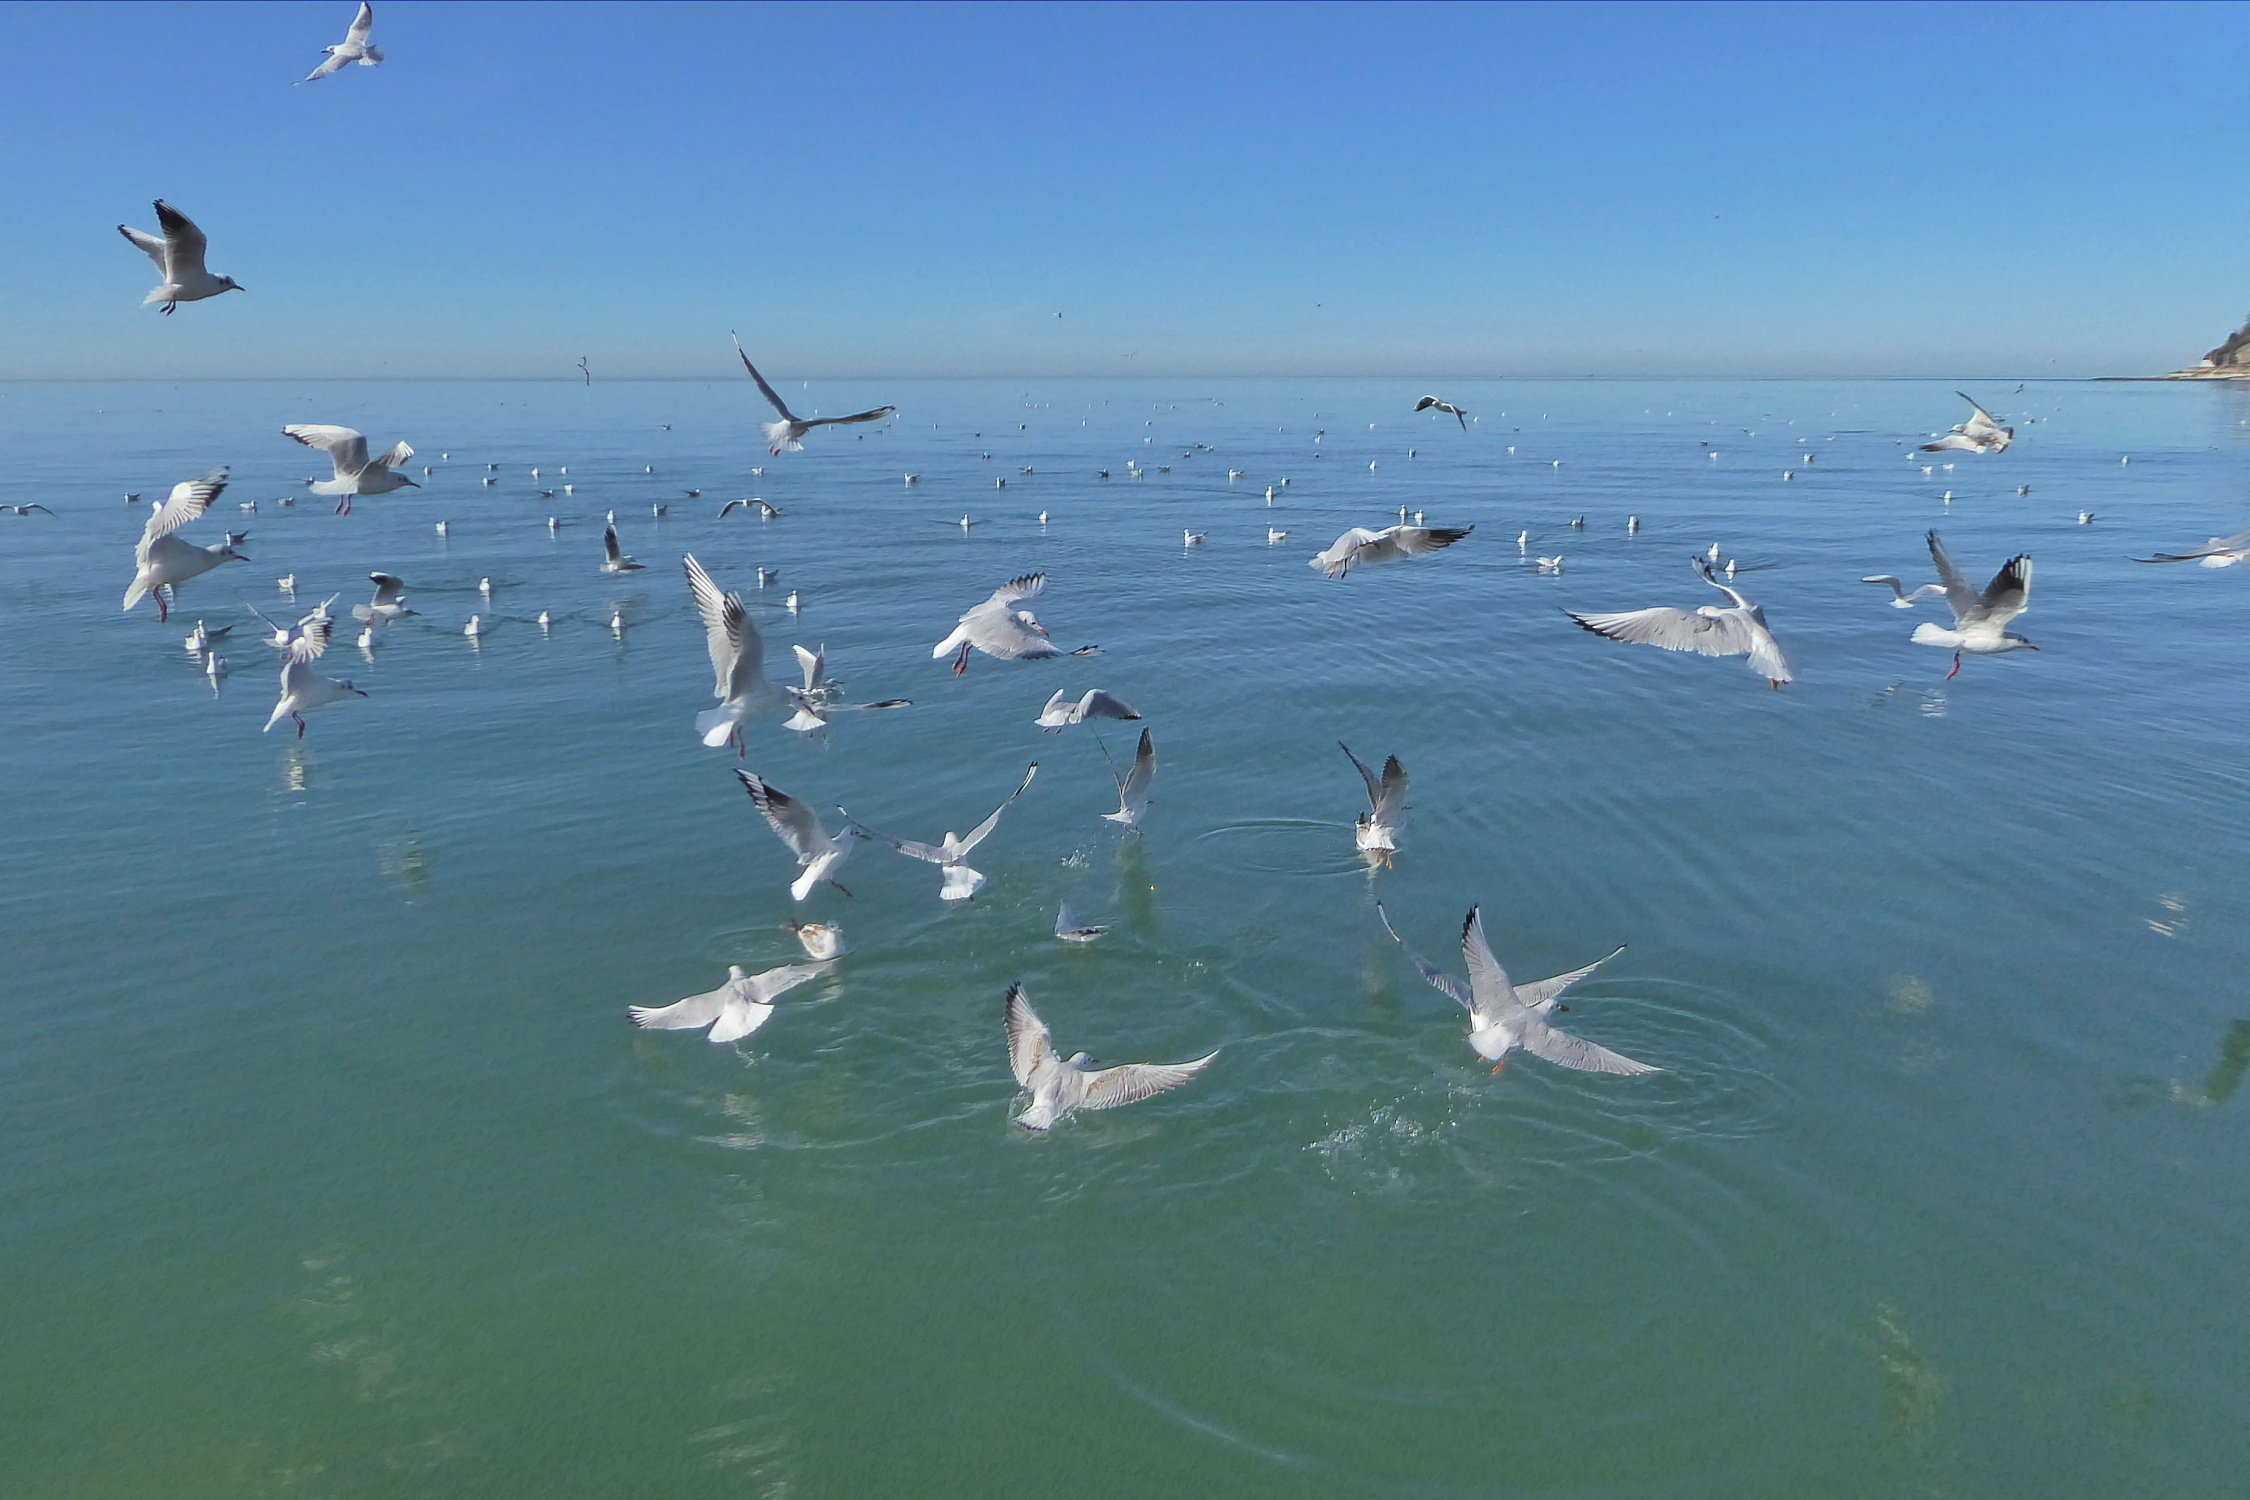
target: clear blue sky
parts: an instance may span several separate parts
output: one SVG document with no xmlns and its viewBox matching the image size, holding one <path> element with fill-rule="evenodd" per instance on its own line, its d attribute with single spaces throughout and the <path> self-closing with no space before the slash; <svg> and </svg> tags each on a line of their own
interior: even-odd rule
<svg viewBox="0 0 2250 1500">
<path fill-rule="evenodd" d="M 585 353 L 599 375 L 723 375 L 733 326 L 783 378 L 853 374 L 2079 374 L 2150 370 L 2193 358 L 2250 310 L 2250 176 L 2238 129 L 2250 85 L 2250 8 L 2155 6 L 915 6 L 487 5 L 378 0 L 376 35 L 390 62 L 292 88 L 351 20 L 353 3 L 0 6 L 0 377 L 562 375 Z M 112 226 L 148 227 L 163 195 L 212 235 L 212 267 L 249 288 L 166 319 L 137 305 L 154 272 Z"/>
</svg>

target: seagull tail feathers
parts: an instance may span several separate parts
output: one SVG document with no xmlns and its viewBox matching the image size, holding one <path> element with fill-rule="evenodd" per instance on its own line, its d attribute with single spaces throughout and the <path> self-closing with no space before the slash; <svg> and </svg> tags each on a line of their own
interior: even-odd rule
<svg viewBox="0 0 2250 1500">
<path fill-rule="evenodd" d="M 716 748 L 725 745 L 739 726 L 739 719 L 722 706 L 699 713 L 696 717 L 696 728 L 703 744 L 707 747 Z"/>
</svg>

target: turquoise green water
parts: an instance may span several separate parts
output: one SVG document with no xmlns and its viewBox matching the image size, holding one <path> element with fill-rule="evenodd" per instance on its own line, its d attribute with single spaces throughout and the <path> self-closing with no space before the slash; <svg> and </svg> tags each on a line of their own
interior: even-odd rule
<svg viewBox="0 0 2250 1500">
<path fill-rule="evenodd" d="M 896 401 L 898 422 L 767 460 L 735 384 L 0 387 L 12 492 L 59 514 L 0 522 L 0 779 L 9 789 L 0 1179 L 0 1492 L 11 1496 L 1006 1495 L 1066 1483 L 1089 1495 L 2219 1495 L 2244 1471 L 2245 1065 L 2243 575 L 2126 562 L 2243 526 L 2250 398 L 2213 388 L 2055 384 L 1977 392 L 2023 424 L 2015 450 L 1925 477 L 1898 442 L 1955 420 L 1950 384 L 1463 384 L 1471 431 L 1405 415 L 1419 389 L 1356 383 L 863 384 L 804 398 Z M 809 911 L 843 922 L 853 953 L 739 1048 L 631 1028 L 624 1015 L 790 959 L 787 857 L 691 726 L 710 679 L 677 564 L 685 550 L 752 595 L 774 652 L 821 642 L 853 695 L 916 700 L 810 741 L 755 723 L 749 764 L 793 794 L 917 838 L 971 825 L 1039 758 L 1043 772 L 976 861 L 992 883 L 970 907 L 942 909 L 932 869 L 866 849 Z M 1445 961 L 1470 903 L 1519 978 L 1628 950 L 1574 997 L 1566 1024 L 1665 1073 L 1593 1079 L 1518 1060 L 1495 1079 L 1374 919 L 1377 894 L 1416 946 Z M 371 567 L 400 573 L 420 610 L 364 660 L 343 638 L 323 665 L 371 695 L 262 737 L 276 673 L 248 628 L 216 693 L 179 645 L 188 625 L 360 590 Z M 1032 1138 L 1013 1128 L 1001 999 L 1020 978 L 1065 1048 L 1112 1061 L 1221 1055 L 1189 1089 Z M 1799 667 L 1778 695 L 1742 667 L 1599 642 L 1559 612 L 1704 602 L 1684 559 L 1718 540 Z M 1980 581 L 2017 549 L 2037 559 L 2028 654 L 1950 667 L 1860 574 L 1926 577 L 1930 525 Z M 253 558 L 185 586 L 172 625 L 117 612 L 142 514 L 119 502 L 223 462 L 236 482 L 199 534 L 248 524 Z M 1163 762 L 1145 832 L 1124 838 L 1092 730 L 1045 738 L 1029 722 L 1052 690 L 1099 685 L 1146 712 Z M 277 434 L 306 420 L 412 441 L 433 477 L 337 520 L 318 499 L 276 508 L 318 461 Z M 1027 570 L 1051 577 L 1039 616 L 1090 661 L 974 664 L 958 682 L 928 652 L 966 605 Z M 1304 558 L 1404 505 L 1477 532 L 1444 557 L 1325 584 Z M 1369 880 L 1350 847 L 1360 789 L 1335 740 L 1407 763 L 1417 790 L 1396 870 Z M 645 574 L 600 576 L 600 513 L 613 506 Z M 1115 931 L 1086 951 L 1050 938 L 1058 898 Z M 772 499 L 783 519 L 712 518 L 735 495 Z M 1513 544 L 1523 528 L 1566 572 L 1538 577 Z"/>
</svg>

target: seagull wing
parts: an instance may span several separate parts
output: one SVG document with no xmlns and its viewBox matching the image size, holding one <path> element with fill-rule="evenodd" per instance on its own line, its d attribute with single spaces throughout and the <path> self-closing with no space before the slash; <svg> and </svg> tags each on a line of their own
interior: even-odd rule
<svg viewBox="0 0 2250 1500">
<path fill-rule="evenodd" d="M 2204 546 L 2179 554 L 2158 553 L 2149 558 L 2134 560 L 2148 562 L 2178 562 L 2198 560 L 2207 557 L 2238 552 L 2250 545 L 2250 529 L 2226 537 L 2212 538 Z"/>
<path fill-rule="evenodd" d="M 986 603 L 1005 608 L 1040 594 L 1046 586 L 1047 580 L 1044 574 L 1030 574 L 1017 577 L 995 590 Z"/>
<path fill-rule="evenodd" d="M 794 423 L 799 420 L 790 411 L 782 399 L 751 362 L 736 336 L 735 346 L 745 368 L 763 395 L 786 422 Z"/>
<path fill-rule="evenodd" d="M 613 565 L 625 560 L 613 522 L 605 527 L 604 543 L 607 560 Z"/>
<path fill-rule="evenodd" d="M 1508 1009 L 1521 1008 L 1521 1004 L 1505 971 L 1486 940 L 1481 921 L 1481 907 L 1472 907 L 1463 925 L 1462 942 L 1474 1004 L 1471 1011 L 1497 1016 Z"/>
<path fill-rule="evenodd" d="M 394 468 L 410 461 L 415 456 L 415 450 L 404 441 L 400 441 L 390 450 L 379 458 L 372 460 L 374 465 L 385 468 Z"/>
<path fill-rule="evenodd" d="M 1981 596 L 1984 612 L 1997 625 L 2004 625 L 2023 613 L 2028 607 L 2028 595 L 2032 577 L 2032 559 L 2020 554 L 2005 563 Z"/>
<path fill-rule="evenodd" d="M 1147 801 L 1149 791 L 1157 766 L 1151 730 L 1144 729 L 1140 736 L 1133 765 L 1119 785 L 1123 810 L 1138 814 Z"/>
<path fill-rule="evenodd" d="M 382 572 L 374 572 L 367 575 L 377 588 L 372 603 L 377 606 L 394 606 L 400 603 L 407 587 L 399 577 Z"/>
<path fill-rule="evenodd" d="M 1091 1110 L 1109 1109 L 1138 1101 L 1183 1085 L 1205 1070 L 1218 1054 L 1214 1051 L 1202 1058 L 1182 1064 L 1131 1064 L 1090 1072 L 1085 1075 L 1085 1092 L 1081 1107 Z"/>
<path fill-rule="evenodd" d="M 154 205 L 166 246 L 166 275 L 169 282 L 179 283 L 188 275 L 204 275 L 207 238 L 194 222 L 163 200 L 156 200 Z"/>
<path fill-rule="evenodd" d="M 1059 1064 L 1060 1060 L 1054 1048 L 1049 1030 L 1032 1009 L 1020 983 L 1011 985 L 1006 1002 L 1006 1028 L 1012 1072 L 1020 1087 L 1031 1088 L 1033 1076 L 1045 1068 Z"/>
<path fill-rule="evenodd" d="M 350 65 L 354 58 L 348 48 L 339 48 L 328 53 L 319 65 L 300 82 L 314 81 L 331 75 Z"/>
<path fill-rule="evenodd" d="M 809 428 L 825 425 L 843 425 L 869 422 L 879 420 L 894 414 L 896 410 L 895 406 L 888 405 L 846 416 L 809 419 L 803 424 Z"/>
<path fill-rule="evenodd" d="M 1411 781 L 1400 762 L 1394 754 L 1386 759 L 1379 795 L 1375 799 L 1373 810 L 1376 821 L 1396 826 L 1403 814 Z"/>
<path fill-rule="evenodd" d="M 722 701 L 733 695 L 734 678 L 751 642 L 756 639 L 756 628 L 749 620 L 740 595 L 721 591 L 691 553 L 682 559 L 691 594 L 706 629 L 707 649 L 715 676 L 714 696 Z M 609 539 L 614 549 L 614 530 Z M 761 642 L 756 653 L 763 656 Z"/>
<path fill-rule="evenodd" d="M 1527 1052 L 1548 1062 L 1575 1070 L 1625 1076 L 1634 1076 L 1662 1071 L 1652 1066 L 1640 1063 L 1581 1038 L 1537 1022 L 1525 1027 L 1519 1045 Z"/>
<path fill-rule="evenodd" d="M 984 820 L 958 842 L 959 855 L 963 858 L 995 830 L 1001 817 L 1012 803 L 1019 798 L 1031 783 L 1038 769 L 1038 762 L 1032 762 L 1027 768 L 1025 776 L 1011 795 Z"/>
<path fill-rule="evenodd" d="M 1382 795 L 1382 783 L 1374 771 L 1369 767 L 1343 742 L 1339 741 L 1339 746 L 1357 770 L 1364 782 L 1371 810 L 1380 807 Z"/>
<path fill-rule="evenodd" d="M 1544 980 L 1517 986 L 1515 992 L 1518 999 L 1524 1006 L 1543 1015 L 1550 1010 L 1561 994 L 1596 971 L 1601 966 L 1625 951 L 1622 945 L 1611 953 L 1582 968 Z"/>
<path fill-rule="evenodd" d="M 284 427 L 283 434 L 304 445 L 325 451 L 331 456 L 336 479 L 356 478 L 368 465 L 367 441 L 362 434 L 346 427 L 327 425 L 291 425 Z"/>
<path fill-rule="evenodd" d="M 1986 611 L 1983 599 L 1973 588 L 1948 555 L 1937 533 L 1932 529 L 1927 534 L 1927 544 L 1949 607 L 1956 617 L 1957 625 L 1964 626 L 1983 617 Z"/>
<path fill-rule="evenodd" d="M 738 770 L 736 774 L 750 796 L 757 810 L 775 833 L 796 855 L 801 864 L 808 864 L 822 853 L 829 840 L 818 819 L 805 805 L 766 782 L 754 773 Z"/>
<path fill-rule="evenodd" d="M 150 257 L 165 280 L 170 281 L 169 268 L 167 264 L 167 248 L 164 240 L 160 237 L 120 224 L 117 229 L 127 240 Z"/>
<path fill-rule="evenodd" d="M 2002 431 L 2000 424 L 1978 403 L 1964 393 L 1955 393 L 1972 407 L 1972 417 L 1954 430 L 1970 439 L 1983 439 L 1996 436 Z"/>
<path fill-rule="evenodd" d="M 1137 721 L 1143 717 L 1138 711 L 1105 690 L 1095 689 L 1087 692 L 1079 701 L 1075 711 L 1077 719 L 1081 721 L 1091 718 L 1106 718 L 1123 721 Z"/>
<path fill-rule="evenodd" d="M 635 1025 L 644 1029 L 700 1029 L 717 1021 L 729 1002 L 744 997 L 750 982 L 737 971 L 726 983 L 712 991 L 688 997 L 664 1007 L 629 1007 L 628 1012 Z"/>
<path fill-rule="evenodd" d="M 373 22 L 371 4 L 363 0 L 355 19 L 348 31 L 346 41 L 348 46 L 364 49 L 370 39 Z"/>
<path fill-rule="evenodd" d="M 1665 607 L 1610 614 L 1568 614 L 1581 628 L 1613 640 L 1718 657 L 1751 654 L 1757 647 L 1757 634 L 1746 614 L 1736 610 L 1720 610 L 1714 606 L 1693 612 Z"/>
<path fill-rule="evenodd" d="M 318 658 L 328 649 L 333 629 L 333 618 L 324 615 L 308 616 L 300 625 L 299 631 L 289 643 L 286 649 L 288 662 L 292 664 L 306 664 Z"/>
<path fill-rule="evenodd" d="M 1408 556 L 1419 556 L 1442 550 L 1462 540 L 1473 532 L 1474 526 L 1463 528 L 1438 528 L 1401 525 L 1388 528 L 1379 535 L 1402 554 Z"/>
<path fill-rule="evenodd" d="M 1461 980 L 1430 963 L 1409 947 L 1391 925 L 1382 904 L 1377 902 L 1377 912 L 1386 930 L 1400 946 L 1425 980 L 1442 993 L 1473 1013 L 1474 1005 L 1470 990 Z"/>
<path fill-rule="evenodd" d="M 757 1000 L 768 1003 L 795 988 L 829 971 L 833 967 L 832 960 L 779 967 L 752 976 L 749 981 L 750 990 Z"/>
<path fill-rule="evenodd" d="M 176 484 L 165 501 L 154 507 L 144 530 L 143 545 L 175 532 L 183 526 L 201 517 L 228 485 L 227 471 L 221 468 L 198 479 Z"/>
<path fill-rule="evenodd" d="M 825 679 L 825 667 L 824 648 L 819 652 L 809 651 L 798 643 L 792 648 L 803 675 L 803 691 L 808 694 L 816 692 L 821 688 Z"/>
</svg>

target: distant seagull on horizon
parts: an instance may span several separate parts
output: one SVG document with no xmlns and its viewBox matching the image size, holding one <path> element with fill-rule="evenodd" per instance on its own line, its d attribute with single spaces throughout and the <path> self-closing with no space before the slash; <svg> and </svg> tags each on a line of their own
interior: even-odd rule
<svg viewBox="0 0 2250 1500">
<path fill-rule="evenodd" d="M 1379 530 L 1356 527 L 1346 531 L 1327 549 L 1309 560 L 1309 565 L 1331 580 L 1346 577 L 1355 566 L 1374 566 L 1439 552 L 1468 537 L 1475 528 L 1433 528 L 1396 524 Z"/>
<path fill-rule="evenodd" d="M 299 84 L 312 82 L 329 76 L 356 62 L 363 67 L 375 67 L 384 61 L 384 53 L 370 41 L 373 20 L 371 5 L 363 0 L 343 43 L 322 49 L 328 56 Z"/>
<path fill-rule="evenodd" d="M 1972 407 L 1972 416 L 1935 441 L 1921 445 L 1921 452 L 1961 450 L 1984 454 L 1998 454 L 2006 451 L 2014 438 L 2014 428 L 2003 428 L 1982 406 L 1964 393 L 1955 393 Z"/>
<path fill-rule="evenodd" d="M 577 365 L 584 377 L 585 385 L 590 387 L 591 379 L 589 361 L 587 357 L 582 356 Z"/>
<path fill-rule="evenodd" d="M 814 428 L 826 425 L 840 425 L 873 422 L 894 414 L 896 407 L 888 405 L 842 417 L 803 419 L 796 417 L 747 357 L 736 336 L 734 344 L 746 370 L 781 418 L 778 422 L 764 424 L 763 430 L 772 455 L 803 450 L 801 439 Z"/>
<path fill-rule="evenodd" d="M 630 1006 L 628 1012 L 635 1026 L 645 1029 L 709 1029 L 707 1039 L 716 1045 L 737 1041 L 759 1030 L 773 1015 L 777 998 L 830 970 L 828 961 L 778 967 L 752 976 L 739 965 L 730 965 L 727 983 L 715 990 L 660 1007 Z"/>
<path fill-rule="evenodd" d="M 1775 690 L 1794 679 L 1791 667 L 1769 628 L 1761 609 L 1735 588 L 1719 581 L 1706 558 L 1693 557 L 1691 562 L 1704 581 L 1730 596 L 1731 608 L 1705 604 L 1694 611 L 1665 607 L 1604 614 L 1565 613 L 1583 629 L 1609 639 L 1716 657 L 1747 656 L 1752 669 L 1766 678 Z"/>
<path fill-rule="evenodd" d="M 162 304 L 164 315 L 175 313 L 178 303 L 207 299 L 231 290 L 244 290 L 231 276 L 216 276 L 205 269 L 207 238 L 194 222 L 160 198 L 154 202 L 162 238 L 118 224 L 120 234 L 150 257 L 160 271 L 162 282 L 145 296 L 143 306 Z"/>
<path fill-rule="evenodd" d="M 1007 997 L 1005 1023 L 1012 1074 L 1032 1101 L 1014 1122 L 1032 1132 L 1045 1132 L 1062 1118 L 1078 1110 L 1103 1110 L 1135 1102 L 1184 1085 L 1206 1069 L 1219 1053 L 1215 1051 L 1191 1062 L 1176 1064 L 1131 1064 L 1096 1070 L 1089 1055 L 1082 1051 L 1065 1058 L 1057 1052 L 1048 1028 L 1034 1012 L 1020 983 L 1011 985 Z"/>
<path fill-rule="evenodd" d="M 217 546 L 196 546 L 173 535 L 183 526 L 203 516 L 228 483 L 227 471 L 222 468 L 200 478 L 175 485 L 165 501 L 152 503 L 151 513 L 135 549 L 136 574 L 124 596 L 123 611 L 131 611 L 143 597 L 155 595 L 161 623 L 169 618 L 167 591 L 228 561 L 249 560 L 237 550 L 231 534 Z"/>
<path fill-rule="evenodd" d="M 1466 427 L 1465 412 L 1454 404 L 1441 400 L 1433 395 L 1425 395 L 1417 403 L 1413 410 L 1418 413 L 1428 410 L 1454 415 L 1464 431 Z"/>
<path fill-rule="evenodd" d="M 2032 559 L 2021 553 L 2007 561 L 1981 595 L 1973 588 L 1947 554 L 1934 528 L 1926 538 L 1947 602 L 1957 621 L 1951 629 L 1927 621 L 1917 626 L 1911 637 L 1912 642 L 1954 648 L 1955 660 L 1947 680 L 1959 674 L 1962 653 L 1993 655 L 2039 648 L 2022 636 L 2006 631 L 2005 626 L 2026 611 L 2032 576 Z"/>
<path fill-rule="evenodd" d="M 336 514 L 350 515 L 355 496 L 384 494 L 419 484 L 393 470 L 409 462 L 416 451 L 403 440 L 382 456 L 371 459 L 366 438 L 358 431 L 343 426 L 294 424 L 283 427 L 283 434 L 305 446 L 325 451 L 331 459 L 334 473 L 331 479 L 308 481 L 308 488 L 317 495 L 340 497 Z"/>
</svg>

